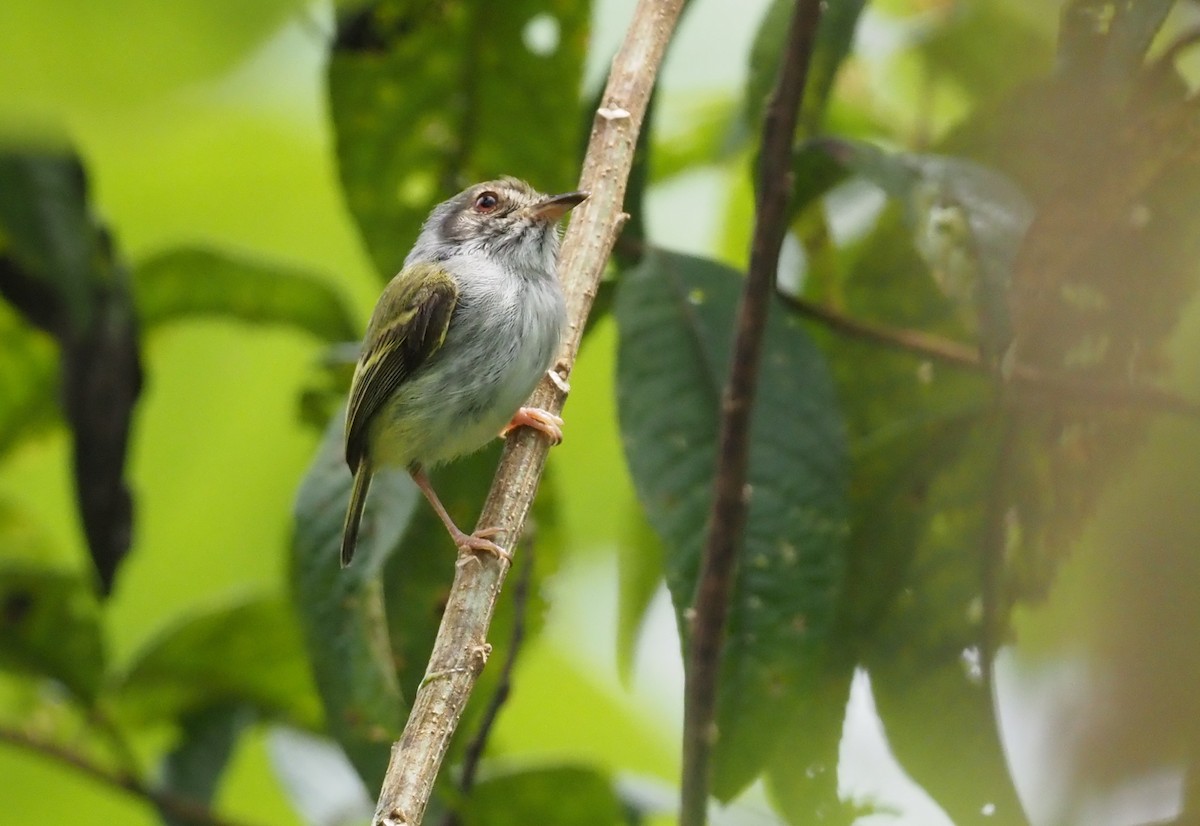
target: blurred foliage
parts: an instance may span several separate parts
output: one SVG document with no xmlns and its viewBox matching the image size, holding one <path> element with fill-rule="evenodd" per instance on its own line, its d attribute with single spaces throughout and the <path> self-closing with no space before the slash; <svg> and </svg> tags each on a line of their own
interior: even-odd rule
<svg viewBox="0 0 1200 826">
<path fill-rule="evenodd" d="M 340 2 L 329 16 L 291 2 L 154 4 L 131 0 L 85 9 L 17 0 L 0 10 L 0 765 L 15 797 L 0 823 L 42 823 L 67 802 L 80 823 L 269 822 L 362 823 L 377 788 L 436 632 L 455 565 L 444 531 L 403 473 L 378 475 L 366 508 L 358 560 L 344 572 L 335 562 L 350 477 L 341 454 L 341 406 L 367 295 L 399 267 L 431 206 L 473 180 L 516 173 L 548 191 L 572 186 L 600 89 L 584 87 L 585 66 L 606 66 L 612 44 L 594 38 L 617 4 L 563 0 Z M 859 686 L 865 682 L 893 760 L 936 803 L 906 814 L 962 824 L 1092 823 L 1115 791 L 1153 773 L 1198 776 L 1200 709 L 1194 701 L 1200 438 L 1196 261 L 1200 259 L 1200 82 L 1194 58 L 1198 9 L 1190 0 L 850 0 L 829 5 L 817 35 L 791 170 L 790 234 L 769 324 L 751 441 L 750 510 L 721 675 L 712 788 L 730 816 L 793 824 L 890 822 L 896 795 L 863 779 Z M 669 66 L 639 142 L 626 210 L 634 213 L 595 308 L 562 447 L 556 449 L 516 564 L 530 565 L 525 599 L 506 589 L 490 633 L 494 651 L 454 742 L 429 818 L 449 823 L 669 823 L 677 730 L 629 698 L 679 660 L 704 540 L 723 384 L 752 219 L 754 154 L 792 3 L 762 0 L 741 53 L 727 55 L 728 8 L 693 2 L 680 40 L 702 29 L 744 73 L 726 88 L 678 93 Z M 1082 732 L 1030 757 L 1006 719 L 1039 675 L 1078 661 L 1087 675 L 1049 728 Z M 497 460 L 492 448 L 435 473 L 434 482 L 455 519 L 472 522 Z M 498 691 L 512 691 L 470 790 L 460 788 L 465 746 Z M 243 203 L 236 185 L 283 158 L 307 159 Z M 657 596 L 665 585 L 678 638 L 654 644 Z M 262 747 L 279 725 L 321 738 L 304 747 Z M 1193 797 L 1162 801 L 1154 817 L 1195 818 Z M 668 219 L 695 241 L 685 252 L 662 249 Z M 309 115 L 295 114 L 302 63 L 312 71 Z M 233 153 L 213 136 L 258 136 Z M 513 685 L 501 687 L 499 663 L 516 658 Z M 344 771 L 311 768 L 323 748 Z"/>
</svg>

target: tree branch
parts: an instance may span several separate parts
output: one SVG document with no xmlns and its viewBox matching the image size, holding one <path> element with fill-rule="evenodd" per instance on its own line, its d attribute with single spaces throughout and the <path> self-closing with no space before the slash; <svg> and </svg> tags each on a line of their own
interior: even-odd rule
<svg viewBox="0 0 1200 826">
<path fill-rule="evenodd" d="M 1200 403 L 1148 384 L 1116 383 L 1058 373 L 1048 373 L 1028 365 L 1016 364 L 1007 381 L 1022 392 L 1014 400 L 1018 402 L 1035 394 L 1047 395 L 1052 401 L 1097 404 L 1113 407 L 1136 409 L 1200 418 Z M 839 333 L 908 352 L 948 365 L 990 375 L 994 370 L 981 359 L 976 350 L 964 344 L 920 331 L 864 322 L 802 298 L 779 292 L 779 297 L 795 311 Z"/>
<path fill-rule="evenodd" d="M 683 4 L 682 0 L 639 0 L 625 39 L 614 60 L 600 110 L 596 114 L 579 186 L 592 196 L 573 213 L 558 264 L 569 311 L 567 335 L 554 370 L 564 383 L 575 361 L 587 317 L 612 246 L 624 220 L 622 203 L 640 127 L 661 60 Z M 373 822 L 377 826 L 415 826 L 421 822 L 438 773 L 473 686 L 490 650 L 485 638 L 508 566 L 497 560 L 472 555 L 461 557 L 432 654 L 401 739 L 394 744 Z M 508 549 L 519 535 L 534 496 L 549 448 L 543 437 L 524 427 L 510 437 L 477 524 L 501 529 L 492 539 Z M 566 393 L 547 379 L 534 394 L 530 404 L 558 413 Z"/>
<path fill-rule="evenodd" d="M 781 66 L 766 112 L 758 174 L 756 220 L 748 272 L 737 315 L 730 374 L 723 396 L 713 501 L 710 512 L 708 541 L 702 559 L 687 650 L 683 742 L 683 763 L 680 826 L 702 826 L 706 821 L 711 749 L 716 736 L 715 715 L 720 660 L 724 644 L 725 627 L 747 510 L 746 486 L 750 422 L 756 391 L 766 318 L 777 273 L 778 259 L 787 226 L 787 209 L 791 191 L 791 156 L 798 111 L 821 12 L 821 0 L 796 0 Z"/>
<path fill-rule="evenodd" d="M 153 805 L 164 815 L 168 815 L 180 821 L 198 826 L 246 826 L 239 822 L 221 817 L 203 803 L 151 788 L 134 775 L 107 768 L 78 753 L 58 744 L 46 741 L 15 729 L 0 726 L 0 741 L 34 752 L 68 766 L 100 783 L 120 789 Z"/>
<path fill-rule="evenodd" d="M 500 711 L 507 700 L 511 691 L 512 675 L 518 655 L 524 641 L 529 594 L 535 562 L 534 552 L 536 545 L 534 539 L 527 534 L 524 544 L 525 556 L 523 566 L 513 589 L 514 617 L 507 653 L 497 686 L 481 718 L 478 729 L 465 751 L 459 781 L 459 791 L 466 797 L 473 788 L 478 768 L 489 736 Z M 460 820 L 456 811 L 450 809 L 442 819 L 443 826 L 458 826 Z"/>
</svg>

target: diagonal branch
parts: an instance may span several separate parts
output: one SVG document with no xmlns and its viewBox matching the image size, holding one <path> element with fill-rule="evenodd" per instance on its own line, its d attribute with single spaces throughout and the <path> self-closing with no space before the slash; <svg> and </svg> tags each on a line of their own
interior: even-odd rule
<svg viewBox="0 0 1200 826">
<path fill-rule="evenodd" d="M 102 766 L 88 757 L 56 743 L 50 742 L 15 729 L 0 726 L 0 743 L 5 743 L 36 753 L 70 767 L 78 772 L 106 785 L 120 789 L 153 805 L 159 812 L 180 822 L 200 826 L 245 826 L 238 822 L 222 817 L 201 802 L 151 788 L 134 775 Z"/>
<path fill-rule="evenodd" d="M 554 369 L 564 387 L 580 345 L 584 326 L 605 265 L 623 221 L 622 203 L 639 131 L 660 64 L 684 0 L 639 0 L 622 47 L 615 57 L 601 107 L 596 114 L 579 186 L 592 196 L 574 212 L 558 264 L 568 306 L 568 333 Z M 373 821 L 376 826 L 415 826 L 421 822 L 441 765 L 468 698 L 490 650 L 485 638 L 508 567 L 497 560 L 468 556 L 461 558 L 426 672 L 401 739 L 395 743 Z M 478 525 L 502 528 L 492 539 L 506 548 L 519 536 L 537 487 L 549 448 L 542 437 L 528 429 L 520 429 L 509 438 Z M 553 382 L 544 381 L 529 403 L 556 413 L 562 408 L 566 393 Z"/>
<path fill-rule="evenodd" d="M 1200 402 L 1196 401 L 1144 382 L 1114 382 L 1073 375 L 1065 372 L 1047 372 L 1025 364 L 1014 364 L 1007 384 L 1018 389 L 1017 403 L 1041 395 L 1050 403 L 1091 404 L 1109 408 L 1173 414 L 1191 418 L 1200 418 Z M 918 330 L 887 326 L 857 319 L 803 298 L 777 291 L 777 296 L 799 314 L 818 322 L 835 332 L 913 354 L 954 367 L 991 375 L 995 370 L 980 357 L 976 349 L 965 344 Z"/>
<path fill-rule="evenodd" d="M 719 667 L 724 644 L 725 627 L 747 510 L 746 485 L 749 449 L 749 427 L 756 391 L 767 314 L 788 219 L 788 203 L 791 193 L 791 156 L 798 111 L 821 12 L 822 0 L 796 0 L 778 76 L 766 111 L 759 165 L 755 226 L 749 268 L 737 314 L 730 375 L 723 395 L 713 500 L 710 512 L 708 540 L 702 557 L 686 660 L 681 808 L 680 826 L 702 826 L 706 821 L 711 751 L 714 740 Z"/>
</svg>

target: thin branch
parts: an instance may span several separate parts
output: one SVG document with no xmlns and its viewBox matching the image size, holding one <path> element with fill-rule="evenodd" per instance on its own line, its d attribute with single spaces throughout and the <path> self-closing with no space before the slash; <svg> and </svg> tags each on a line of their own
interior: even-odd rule
<svg viewBox="0 0 1200 826">
<path fill-rule="evenodd" d="M 511 691 L 512 676 L 517 658 L 524 641 L 530 589 L 535 563 L 535 541 L 528 531 L 523 547 L 525 551 L 523 565 L 513 590 L 514 618 L 507 651 L 497 686 L 480 721 L 478 729 L 465 750 L 459 783 L 459 791 L 466 797 L 473 788 L 478 767 L 494 724 Z M 443 826 L 458 826 L 460 821 L 456 812 L 450 809 L 442 820 Z"/>
<path fill-rule="evenodd" d="M 713 502 L 710 510 L 708 539 L 702 559 L 687 650 L 684 716 L 680 826 L 701 826 L 706 822 L 711 750 L 715 736 L 715 712 L 719 670 L 729 604 L 748 505 L 746 490 L 750 420 L 757 387 L 763 332 L 777 272 L 778 259 L 787 226 L 787 209 L 791 191 L 791 154 L 798 112 L 821 11 L 821 0 L 796 0 L 781 66 L 766 112 L 759 168 L 755 226 L 748 273 L 738 309 L 729 380 L 723 395 Z"/>
<path fill-rule="evenodd" d="M 155 806 L 159 812 L 183 822 L 200 826 L 247 826 L 241 822 L 228 819 L 220 816 L 203 803 L 151 788 L 135 776 L 105 767 L 78 753 L 58 744 L 43 740 L 16 729 L 0 727 L 0 741 L 34 752 L 67 766 L 103 784 L 120 789 Z"/>
<path fill-rule="evenodd" d="M 614 60 L 600 110 L 595 117 L 579 186 L 592 196 L 574 212 L 558 263 L 568 307 L 568 332 L 554 370 L 564 384 L 575 361 L 587 317 L 612 246 L 624 220 L 622 203 L 639 131 L 660 64 L 682 6 L 682 0 L 639 0 L 625 39 Z M 401 739 L 394 744 L 373 822 L 377 826 L 415 826 L 421 822 L 436 778 L 471 691 L 490 651 L 485 639 L 507 566 L 495 559 L 467 556 L 461 558 L 426 672 Z M 491 538 L 506 548 L 519 536 L 534 496 L 549 449 L 545 439 L 526 428 L 509 437 L 478 525 L 501 529 Z M 558 413 L 562 407 L 566 393 L 547 379 L 537 390 L 529 404 Z"/>
<path fill-rule="evenodd" d="M 1017 364 L 1008 381 L 1022 392 L 1011 401 L 1021 402 L 1036 394 L 1047 395 L 1051 401 L 1096 404 L 1112 407 L 1136 409 L 1200 418 L 1200 403 L 1147 384 L 1117 383 L 1043 371 L 1028 365 Z M 861 321 L 802 298 L 778 291 L 779 297 L 795 311 L 841 334 L 912 353 L 941 363 L 989 375 L 994 372 L 973 348 L 961 343 L 912 329 L 898 328 Z"/>
</svg>

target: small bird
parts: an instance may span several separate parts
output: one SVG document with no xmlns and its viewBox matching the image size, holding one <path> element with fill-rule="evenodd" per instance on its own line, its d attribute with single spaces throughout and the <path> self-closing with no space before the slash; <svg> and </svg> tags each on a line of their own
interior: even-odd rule
<svg viewBox="0 0 1200 826">
<path fill-rule="evenodd" d="M 371 317 L 352 381 L 345 425 L 345 456 L 354 478 L 340 549 L 343 568 L 351 562 L 372 473 L 381 466 L 406 468 L 461 550 L 509 555 L 489 539 L 495 528 L 466 534 L 452 521 L 426 476 L 426 468 L 475 451 L 515 427 L 530 426 L 544 433 L 555 443 L 562 440 L 562 420 L 546 411 L 522 406 L 553 362 L 566 320 L 565 300 L 557 277 L 558 219 L 589 196 L 581 191 L 547 197 L 517 178 L 505 177 L 471 186 L 433 209 L 400 272 L 386 286 Z"/>
</svg>

